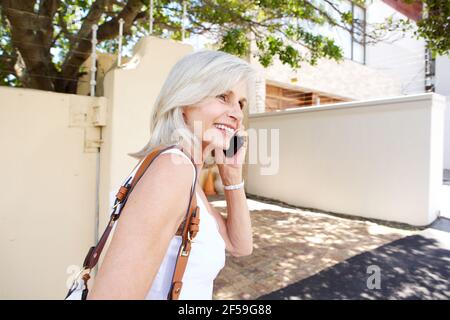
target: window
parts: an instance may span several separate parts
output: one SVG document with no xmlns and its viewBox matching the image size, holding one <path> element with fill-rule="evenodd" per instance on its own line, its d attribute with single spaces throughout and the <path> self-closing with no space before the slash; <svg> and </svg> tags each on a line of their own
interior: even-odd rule
<svg viewBox="0 0 450 320">
<path fill-rule="evenodd" d="M 435 68 L 436 61 L 433 57 L 430 49 L 426 47 L 425 52 L 425 91 L 428 92 L 435 92 L 435 72 L 436 66 Z"/>
<path fill-rule="evenodd" d="M 365 9 L 354 4 L 353 3 L 352 8 L 353 23 L 352 30 L 353 36 L 351 40 L 352 44 L 352 54 L 350 58 L 355 61 L 364 64 L 365 62 L 365 30 L 366 16 Z"/>
<path fill-rule="evenodd" d="M 347 28 L 351 30 L 351 33 L 341 28 L 332 28 L 330 36 L 335 40 L 336 44 L 341 47 L 345 58 L 364 64 L 365 62 L 365 45 L 366 13 L 365 9 L 349 1 L 343 1 L 336 3 L 337 9 L 341 12 L 352 12 L 353 24 Z M 333 18 L 339 21 L 340 19 L 340 14 L 333 8 L 329 7 L 327 10 Z"/>
<path fill-rule="evenodd" d="M 265 111 L 267 112 L 292 108 L 304 107 L 336 103 L 346 101 L 346 100 L 319 92 L 313 91 L 309 91 L 298 89 L 282 87 L 274 83 L 266 83 Z"/>
<path fill-rule="evenodd" d="M 328 24 L 322 25 L 318 25 L 305 20 L 297 20 L 296 24 L 314 34 L 319 34 L 334 39 L 336 45 L 342 49 L 344 57 L 365 65 L 366 55 L 365 40 L 366 24 L 366 9 L 348 0 L 333 1 L 333 6 L 324 4 L 322 0 L 310 0 L 314 5 L 323 9 L 327 14 L 330 17 L 341 25 L 345 24 L 341 20 L 342 18 L 340 13 L 351 13 L 353 20 L 352 25 L 346 25 L 346 29 L 339 27 L 334 27 Z"/>
</svg>

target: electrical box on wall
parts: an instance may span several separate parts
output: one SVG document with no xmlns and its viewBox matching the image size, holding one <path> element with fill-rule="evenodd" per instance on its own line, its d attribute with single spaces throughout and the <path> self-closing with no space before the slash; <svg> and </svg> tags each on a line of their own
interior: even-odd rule
<svg viewBox="0 0 450 320">
<path fill-rule="evenodd" d="M 100 97 L 93 102 L 82 103 L 78 100 L 70 105 L 69 118 L 69 127 L 78 128 L 83 128 L 84 146 L 84 152 L 88 153 L 99 152 L 102 143 L 101 134 L 102 127 L 106 126 L 107 122 L 107 112 L 106 99 Z"/>
</svg>

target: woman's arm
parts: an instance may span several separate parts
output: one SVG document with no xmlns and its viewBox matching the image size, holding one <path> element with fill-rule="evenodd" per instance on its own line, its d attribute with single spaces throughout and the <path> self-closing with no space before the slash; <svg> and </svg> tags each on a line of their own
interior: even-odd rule
<svg viewBox="0 0 450 320">
<path fill-rule="evenodd" d="M 183 156 L 174 154 L 162 154 L 156 159 L 143 175 L 131 193 L 118 221 L 113 237 L 95 279 L 94 285 L 88 296 L 88 299 L 144 299 L 149 289 L 164 257 L 170 241 L 175 234 L 179 225 L 183 220 L 188 205 L 193 176 L 192 165 Z M 170 157 L 178 157 L 175 161 Z"/>
<path fill-rule="evenodd" d="M 250 255 L 253 249 L 253 243 L 251 222 L 245 192 L 243 188 L 235 190 L 224 190 L 227 207 L 227 218 L 223 217 L 219 211 L 211 206 L 210 206 L 213 210 L 218 218 L 219 229 L 226 245 L 226 250 L 235 257 Z"/>
<path fill-rule="evenodd" d="M 234 255 L 240 256 L 251 255 L 253 248 L 253 243 L 252 230 L 249 209 L 248 211 L 247 201 L 244 188 L 234 190 L 224 190 L 225 197 L 227 205 L 227 217 L 226 221 L 227 227 L 227 231 L 232 247 L 232 251 L 234 251 Z"/>
<path fill-rule="evenodd" d="M 224 218 L 221 214 L 216 211 L 216 215 L 219 215 L 218 219 L 220 232 L 225 242 L 227 251 L 234 256 L 242 256 L 251 255 L 253 248 L 253 242 L 251 221 L 244 188 L 232 190 L 224 190 L 225 197 L 227 205 L 227 218 Z M 238 132 L 244 139 L 243 146 L 238 150 L 234 156 L 230 158 L 226 158 L 223 153 L 219 151 L 215 153 L 215 156 L 218 167 L 219 174 L 224 185 L 235 185 L 242 182 L 242 168 L 244 163 L 246 151 L 248 144 L 248 134 L 241 122 Z"/>
</svg>

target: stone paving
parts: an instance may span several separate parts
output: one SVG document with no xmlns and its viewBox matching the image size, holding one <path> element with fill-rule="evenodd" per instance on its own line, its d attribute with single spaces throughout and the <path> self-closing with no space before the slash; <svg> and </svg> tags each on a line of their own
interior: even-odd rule
<svg viewBox="0 0 450 320">
<path fill-rule="evenodd" d="M 406 245 L 402 263 L 411 268 L 416 267 L 407 262 L 409 258 L 422 260 L 430 253 L 430 260 L 449 266 L 438 270 L 425 264 L 420 267 L 432 278 L 421 277 L 408 279 L 402 283 L 401 275 L 396 277 L 399 286 L 414 286 L 414 281 L 433 283 L 428 279 L 441 277 L 450 274 L 450 170 L 444 170 L 441 194 L 441 217 L 425 230 L 396 225 L 382 224 L 352 217 L 341 217 L 331 214 L 299 209 L 279 202 L 247 195 L 253 230 L 254 251 L 251 256 L 237 258 L 227 254 L 226 265 L 215 280 L 213 299 L 256 299 L 263 296 L 272 297 L 281 297 L 284 287 L 299 293 L 305 286 L 299 286 L 299 283 L 315 282 L 324 283 L 323 275 L 336 273 L 332 268 L 338 269 L 349 261 L 361 259 L 377 252 L 390 251 L 398 244 L 413 243 L 411 249 Z M 226 203 L 222 195 L 208 197 L 209 202 L 226 216 Z M 442 291 L 432 294 L 422 294 L 420 298 L 450 297 L 450 281 L 444 281 Z M 420 292 L 434 291 L 430 286 L 416 284 L 416 289 Z M 414 247 L 416 238 L 425 243 L 421 252 Z M 395 272 L 400 272 L 398 267 L 387 262 L 386 268 L 392 267 Z M 377 298 L 390 298 L 396 295 L 385 295 Z M 340 297 L 351 297 L 353 290 L 349 296 L 347 292 Z M 319 292 L 315 297 L 319 298 L 324 295 Z M 438 258 L 432 256 L 432 252 L 437 253 Z M 335 281 L 338 287 L 343 284 Z M 307 291 L 303 297 L 309 296 Z"/>
<path fill-rule="evenodd" d="M 298 209 L 274 202 L 260 201 L 248 196 L 248 204 L 251 214 L 254 242 L 253 255 L 245 257 L 233 257 L 227 254 L 226 266 L 220 273 L 215 282 L 213 299 L 255 299 L 310 277 L 325 269 L 343 262 L 357 255 L 377 248 L 395 241 L 418 233 L 421 230 L 403 229 L 382 225 L 373 222 L 354 219 L 343 218 L 328 214 Z M 226 213 L 226 203 L 221 196 L 207 197 L 211 204 L 224 214 Z"/>
<path fill-rule="evenodd" d="M 426 231 L 402 238 L 372 250 L 364 252 L 323 270 L 307 278 L 264 296 L 260 296 L 257 300 L 450 300 L 450 238 L 448 233 L 433 229 L 427 229 Z"/>
</svg>

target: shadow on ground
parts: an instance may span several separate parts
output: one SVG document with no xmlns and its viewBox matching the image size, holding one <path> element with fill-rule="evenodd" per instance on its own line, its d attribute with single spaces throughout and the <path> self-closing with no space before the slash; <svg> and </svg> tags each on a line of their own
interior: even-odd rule
<svg viewBox="0 0 450 320">
<path fill-rule="evenodd" d="M 320 213 L 310 212 L 268 204 L 258 201 L 248 200 L 253 229 L 254 250 L 252 256 L 238 257 L 227 256 L 226 265 L 215 280 L 214 287 L 214 299 L 248 299 L 252 300 L 308 278 L 329 267 L 335 265 L 364 252 L 373 250 L 383 245 L 410 235 L 410 231 L 402 231 L 378 225 L 370 222 L 339 218 Z M 225 212 L 225 201 L 215 201 L 211 203 L 221 211 Z"/>
<path fill-rule="evenodd" d="M 355 256 L 328 268 L 314 275 L 266 295 L 260 296 L 259 300 L 275 300 L 312 299 L 316 300 L 345 299 L 450 299 L 450 250 L 441 248 L 435 240 L 418 235 L 412 235 L 392 242 Z M 374 276 L 373 272 L 368 273 L 369 266 L 378 266 L 380 271 L 380 289 L 369 289 L 367 284 L 369 277 Z M 373 277 L 369 279 L 369 284 L 376 284 Z"/>
</svg>

